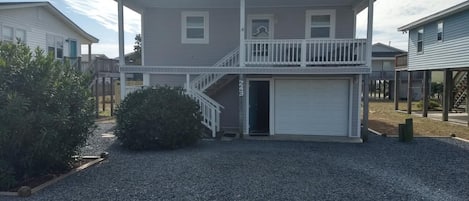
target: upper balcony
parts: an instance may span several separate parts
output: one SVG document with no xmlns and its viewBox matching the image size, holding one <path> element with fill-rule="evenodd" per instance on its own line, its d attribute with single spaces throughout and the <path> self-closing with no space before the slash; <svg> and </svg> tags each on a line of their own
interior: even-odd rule
<svg viewBox="0 0 469 201">
<path fill-rule="evenodd" d="M 245 41 L 245 62 L 246 66 L 299 66 L 303 67 L 310 66 L 357 66 L 366 64 L 366 39 L 272 39 L 258 40 L 249 39 Z"/>
</svg>

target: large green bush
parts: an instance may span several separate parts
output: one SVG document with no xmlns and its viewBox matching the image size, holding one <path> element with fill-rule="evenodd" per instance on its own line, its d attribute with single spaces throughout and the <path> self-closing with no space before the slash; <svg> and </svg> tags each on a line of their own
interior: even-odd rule
<svg viewBox="0 0 469 201">
<path fill-rule="evenodd" d="M 0 190 L 12 186 L 11 175 L 17 181 L 34 176 L 67 169 L 72 161 L 72 156 L 77 154 L 80 147 L 86 143 L 86 139 L 94 129 L 94 110 L 90 91 L 88 90 L 89 76 L 85 76 L 50 56 L 45 55 L 42 50 L 37 49 L 33 52 L 26 45 L 18 44 L 0 43 L 0 171 Z M 2 171 L 8 170 L 9 174 Z"/>
<path fill-rule="evenodd" d="M 173 149 L 193 144 L 201 137 L 202 129 L 201 121 L 202 119 L 197 103 L 183 93 L 182 88 L 156 87 L 146 89 L 137 91 L 128 95 L 121 104 L 116 113 L 116 127 L 115 134 L 125 147 L 136 150 L 163 148 Z"/>
</svg>

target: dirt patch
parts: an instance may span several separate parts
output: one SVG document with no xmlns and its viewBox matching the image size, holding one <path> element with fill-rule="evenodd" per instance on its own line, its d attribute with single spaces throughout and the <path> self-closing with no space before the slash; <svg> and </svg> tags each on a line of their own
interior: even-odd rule
<svg viewBox="0 0 469 201">
<path fill-rule="evenodd" d="M 449 122 L 445 122 L 411 115 L 395 111 L 393 102 L 370 102 L 369 107 L 370 107 L 369 120 L 369 127 L 374 130 L 389 135 L 398 135 L 398 124 L 404 123 L 406 118 L 413 118 L 414 124 L 414 134 L 420 136 L 435 136 L 448 137 L 452 134 L 465 139 L 469 139 L 469 128 L 465 126 L 457 125 L 453 124 Z M 400 108 L 404 108 L 405 103 L 400 103 Z"/>
</svg>

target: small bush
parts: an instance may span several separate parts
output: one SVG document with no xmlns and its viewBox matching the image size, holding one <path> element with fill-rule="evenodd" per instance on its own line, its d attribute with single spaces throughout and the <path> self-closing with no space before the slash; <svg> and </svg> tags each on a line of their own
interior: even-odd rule
<svg viewBox="0 0 469 201">
<path fill-rule="evenodd" d="M 201 122 L 202 118 L 197 103 L 187 96 L 183 94 L 183 90 L 179 88 L 172 89 L 168 87 L 155 87 L 137 91 L 128 95 L 121 104 L 116 113 L 116 127 L 115 134 L 125 147 L 136 150 L 141 150 L 159 148 L 165 148 L 172 149 L 193 144 L 201 137 L 202 129 L 203 128 Z"/>
<path fill-rule="evenodd" d="M 434 110 L 442 106 L 440 104 L 437 100 L 430 99 L 429 101 L 428 108 L 430 110 Z M 419 101 L 416 105 L 418 109 L 423 109 L 423 100 Z"/>
<path fill-rule="evenodd" d="M 26 46 L 22 44 L 0 44 L 0 159 L 14 170 L 14 176 L 17 181 L 34 176 L 67 169 L 73 160 L 72 156 L 78 154 L 79 147 L 86 143 L 86 139 L 94 131 L 94 110 L 92 96 L 88 88 L 89 76 L 85 76 L 50 56 L 46 56 L 43 51 L 38 49 L 33 52 Z"/>
</svg>

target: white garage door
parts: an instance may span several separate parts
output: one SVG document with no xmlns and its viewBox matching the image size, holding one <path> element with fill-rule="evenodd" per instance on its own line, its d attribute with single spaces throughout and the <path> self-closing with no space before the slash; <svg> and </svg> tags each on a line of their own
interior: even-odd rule
<svg viewBox="0 0 469 201">
<path fill-rule="evenodd" d="M 349 80 L 275 80 L 275 134 L 293 134 L 312 135 L 335 136 L 348 136 L 349 102 Z"/>
</svg>

